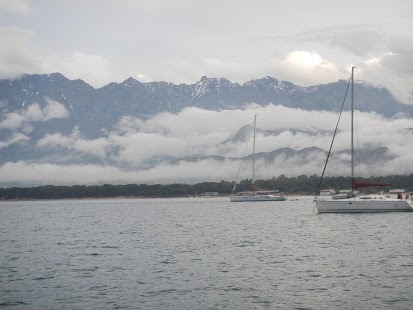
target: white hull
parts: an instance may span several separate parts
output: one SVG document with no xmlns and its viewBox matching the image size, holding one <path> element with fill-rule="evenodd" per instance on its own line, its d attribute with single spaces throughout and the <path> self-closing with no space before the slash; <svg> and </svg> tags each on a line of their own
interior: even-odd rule
<svg viewBox="0 0 413 310">
<path fill-rule="evenodd" d="M 230 196 L 230 201 L 233 202 L 247 202 L 266 201 L 282 201 L 286 200 L 286 198 L 282 196 L 268 195 L 257 195 L 255 196 Z"/>
<path fill-rule="evenodd" d="M 316 200 L 315 202 L 318 213 L 365 213 L 388 212 L 413 212 L 413 203 L 411 200 L 407 200 L 391 199 L 387 198 L 383 199 L 371 199 L 349 198 L 351 199 L 331 200 Z"/>
</svg>

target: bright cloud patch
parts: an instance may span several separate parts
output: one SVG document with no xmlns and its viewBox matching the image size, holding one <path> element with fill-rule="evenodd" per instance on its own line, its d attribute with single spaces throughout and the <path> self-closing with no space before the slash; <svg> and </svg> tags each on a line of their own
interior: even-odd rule
<svg viewBox="0 0 413 310">
<path fill-rule="evenodd" d="M 0 141 L 0 148 L 3 148 L 8 146 L 14 143 L 19 142 L 25 141 L 29 140 L 29 137 L 21 133 L 11 133 L 13 134 L 3 141 Z"/>
<path fill-rule="evenodd" d="M 106 57 L 99 55 L 89 54 L 81 52 L 77 52 L 69 57 L 55 57 L 45 60 L 42 71 L 49 72 L 59 72 L 71 79 L 79 79 L 79 78 L 88 82 L 95 87 L 101 87 L 115 81 L 119 82 L 125 79 L 127 76 L 123 74 L 119 74 L 112 62 Z"/>
<path fill-rule="evenodd" d="M 3 116 L 0 121 L 0 129 L 16 130 L 20 128 L 27 123 L 38 121 L 45 121 L 56 118 L 66 118 L 69 116 L 69 112 L 67 110 L 64 105 L 52 100 L 48 99 L 45 101 L 47 102 L 46 106 L 42 108 L 39 104 L 35 103 L 31 105 L 26 108 L 16 112 L 8 113 Z"/>
<path fill-rule="evenodd" d="M 68 149 L 75 149 L 82 152 L 94 155 L 100 157 L 105 157 L 106 155 L 105 148 L 109 146 L 110 142 L 109 140 L 104 138 L 96 139 L 91 140 L 82 138 L 82 137 L 78 128 L 75 128 L 71 134 L 66 136 L 59 133 L 50 134 L 41 139 L 37 142 L 37 146 L 42 147 L 58 147 Z"/>
<path fill-rule="evenodd" d="M 303 86 L 314 85 L 339 80 L 347 70 L 346 68 L 342 68 L 338 65 L 322 57 L 318 53 L 302 50 L 290 52 L 284 60 L 273 59 L 271 65 L 281 78 L 293 82 L 296 84 Z M 346 72 L 343 76 L 347 76 Z"/>
<path fill-rule="evenodd" d="M 325 66 L 329 66 L 329 63 L 321 58 L 321 56 L 314 52 L 302 51 L 296 51 L 289 53 L 285 61 L 285 63 L 300 67 L 313 69 L 324 65 Z"/>
<path fill-rule="evenodd" d="M 378 86 L 384 86 L 389 89 L 392 94 L 399 100 L 402 102 L 413 105 L 413 71 L 411 68 L 413 65 L 413 61 L 410 56 L 413 52 L 413 48 L 409 48 L 403 52 L 399 54 L 391 53 L 387 53 L 379 57 L 367 60 L 359 65 L 360 73 L 360 78 L 368 81 L 372 84 Z"/>
</svg>

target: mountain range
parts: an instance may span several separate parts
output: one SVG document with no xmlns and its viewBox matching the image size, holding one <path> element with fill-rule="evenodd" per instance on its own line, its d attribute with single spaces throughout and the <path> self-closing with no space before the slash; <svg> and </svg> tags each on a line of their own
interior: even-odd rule
<svg viewBox="0 0 413 310">
<path fill-rule="evenodd" d="M 112 83 L 100 88 L 95 88 L 81 80 L 71 80 L 58 73 L 40 75 L 24 75 L 16 79 L 0 79 L 0 165 L 10 162 L 49 163 L 64 165 L 115 165 L 122 169 L 151 169 L 160 164 L 176 165 L 185 162 L 194 162 L 206 159 L 220 161 L 241 159 L 212 154 L 193 154 L 172 156 L 154 155 L 134 167 L 124 162 L 120 163 L 114 159 L 121 151 L 116 147 L 106 147 L 104 156 L 68 145 L 64 148 L 50 148 L 44 140 L 54 138 L 63 140 L 68 135 L 79 136 L 90 141 L 96 141 L 116 129 L 125 117 L 147 120 L 161 113 L 178 114 L 186 108 L 194 107 L 210 111 L 217 111 L 243 109 L 249 104 L 254 103 L 259 106 L 278 105 L 294 109 L 310 111 L 339 111 L 349 82 L 342 80 L 333 83 L 304 87 L 270 77 L 247 81 L 243 84 L 235 83 L 223 78 L 212 78 L 202 77 L 198 82 L 189 85 L 160 82 L 142 83 L 131 77 L 121 83 Z M 369 103 L 369 112 L 374 112 L 385 117 L 393 117 L 401 114 L 407 117 L 413 116 L 413 107 L 398 102 L 386 88 L 372 86 L 359 80 L 357 87 L 357 100 Z M 317 147 L 299 149 L 287 148 L 275 149 L 270 152 L 258 153 L 256 158 L 271 162 L 280 156 L 287 160 L 293 157 L 299 158 L 303 163 L 318 154 L 327 152 Z M 229 134 L 227 139 L 216 142 L 216 146 L 243 143 L 247 140 L 245 133 L 251 131 L 248 126 Z M 368 150 L 366 152 L 374 153 L 380 163 L 393 157 L 385 148 L 378 151 Z M 263 135 L 276 137 L 281 131 L 262 131 Z M 360 107 L 362 111 L 368 109 Z"/>
<path fill-rule="evenodd" d="M 194 84 L 175 84 L 164 82 L 156 82 L 142 83 L 130 77 L 121 83 L 111 83 L 103 87 L 96 89 L 80 79 L 71 81 L 58 72 L 44 75 L 24 75 L 17 79 L 12 80 L 0 79 L 0 94 L 1 110 L 11 112 L 33 103 L 46 104 L 46 98 L 62 103 L 65 107 L 71 111 L 71 117 L 90 134 L 102 124 L 106 125 L 116 123 L 123 115 L 132 115 L 142 118 L 147 118 L 162 112 L 176 113 L 187 107 L 197 107 L 209 110 L 238 109 L 249 103 L 253 102 L 259 105 L 278 104 L 288 107 L 309 110 L 316 110 L 337 111 L 341 106 L 348 82 L 341 80 L 337 82 L 307 87 L 301 87 L 289 82 L 270 77 L 253 80 L 241 84 L 232 82 L 223 78 L 208 78 L 204 76 Z M 401 112 L 413 116 L 413 107 L 399 103 L 386 88 L 372 86 L 365 83 L 359 82 L 357 89 L 358 100 L 369 102 L 369 109 L 379 114 L 389 117 Z M 87 123 L 85 119 L 93 119 L 95 127 Z M 360 110 L 366 109 L 360 105 Z"/>
</svg>

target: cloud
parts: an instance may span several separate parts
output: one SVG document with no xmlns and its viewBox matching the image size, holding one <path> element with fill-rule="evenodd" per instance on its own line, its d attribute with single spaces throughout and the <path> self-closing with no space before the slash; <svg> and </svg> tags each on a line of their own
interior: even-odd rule
<svg viewBox="0 0 413 310">
<path fill-rule="evenodd" d="M 412 48 L 410 51 L 406 50 L 404 54 L 388 53 L 376 58 L 367 60 L 357 65 L 357 73 L 360 73 L 360 78 L 369 81 L 372 85 L 386 87 L 392 93 L 395 98 L 404 103 L 413 105 L 413 70 L 411 69 L 413 66 L 413 60 L 411 56 L 413 52 Z M 411 40 L 410 44 L 413 44 L 413 40 Z"/>
<path fill-rule="evenodd" d="M 91 140 L 82 138 L 82 137 L 78 128 L 75 128 L 71 134 L 66 136 L 59 133 L 49 134 L 37 141 L 36 145 L 41 148 L 46 147 L 51 147 L 67 149 L 73 149 L 89 154 L 94 155 L 98 157 L 104 158 L 107 154 L 105 149 L 108 147 L 110 142 L 106 139 L 102 138 L 96 139 Z"/>
<path fill-rule="evenodd" d="M 271 105 L 264 107 L 250 105 L 247 110 L 220 111 L 220 112 L 203 110 L 198 108 L 188 108 L 177 114 L 161 113 L 148 120 L 141 120 L 130 116 L 122 119 L 115 130 L 107 133 L 106 137 L 97 139 L 84 139 L 76 129 L 71 135 L 64 136 L 59 133 L 46 136 L 38 142 L 40 146 L 49 146 L 68 147 L 101 156 L 106 156 L 105 149 L 118 148 L 118 156 L 112 159 L 138 166 L 144 161 L 156 156 L 168 156 L 173 158 L 198 155 L 219 155 L 229 157 L 242 157 L 245 147 L 244 142 L 238 143 L 230 142 L 220 144 L 242 127 L 252 123 L 254 114 L 258 113 L 257 151 L 268 152 L 278 148 L 291 148 L 297 150 L 314 146 L 324 149 L 328 149 L 331 135 L 337 119 L 336 113 L 319 111 L 307 111 Z M 396 147 L 394 143 L 398 141 L 404 143 L 404 138 L 400 140 L 394 139 L 395 134 L 400 134 L 400 129 L 409 128 L 409 119 L 398 118 L 389 120 L 372 113 L 358 113 L 359 124 L 376 122 L 376 126 L 360 128 L 359 135 L 364 136 L 370 145 L 377 147 L 390 145 Z M 335 151 L 341 151 L 349 148 L 350 115 L 347 111 L 342 117 L 340 132 L 335 145 Z M 284 115 L 275 122 L 274 115 Z M 310 119 L 318 119 L 316 123 L 307 121 Z M 278 132 L 273 134 L 267 134 L 271 131 Z M 211 119 L 214 124 L 211 128 Z"/>
<path fill-rule="evenodd" d="M 0 13 L 24 14 L 28 13 L 32 10 L 27 0 L 12 0 L 14 1 L 6 0 L 0 0 Z"/>
<path fill-rule="evenodd" d="M 164 0 L 138 0 L 140 1 L 132 0 L 88 0 L 87 4 L 94 8 L 98 6 L 106 12 L 111 11 L 118 9 L 130 11 L 139 11 L 151 13 L 155 13 L 159 11 L 163 11 L 172 8 L 183 8 L 192 1 L 190 0 L 176 0 L 172 1 Z M 85 2 L 82 0 L 72 0 L 69 7 L 74 7 L 80 9 L 85 6 Z"/>
<path fill-rule="evenodd" d="M 285 80 L 293 82 L 301 86 L 306 86 L 320 84 L 338 80 L 344 76 L 346 71 L 338 65 L 322 57 L 317 53 L 313 51 L 297 50 L 299 51 L 293 51 L 288 54 L 285 59 L 281 60 L 273 59 L 272 64 L 274 71 L 277 71 Z"/>
<path fill-rule="evenodd" d="M 66 118 L 70 115 L 69 114 L 68 110 L 64 107 L 64 105 L 50 99 L 46 99 L 47 104 L 44 108 L 43 111 L 44 115 L 43 116 L 43 120 L 47 120 L 55 118 Z"/>
<path fill-rule="evenodd" d="M 314 52 L 302 51 L 296 51 L 289 53 L 287 57 L 284 62 L 289 65 L 296 66 L 300 67 L 304 69 L 309 69 L 313 70 L 317 68 L 328 70 L 336 69 L 336 66 L 334 64 L 330 63 L 321 57 L 321 56 Z"/>
<path fill-rule="evenodd" d="M 387 34 L 383 29 L 384 25 L 380 24 L 368 25 L 370 24 L 347 24 L 345 25 L 324 27 L 316 29 L 311 29 L 311 31 L 305 31 L 296 35 L 296 40 L 310 43 L 325 44 L 331 49 L 332 48 L 339 51 L 345 51 L 358 57 L 366 58 L 376 54 L 385 52 L 387 49 Z"/>
<path fill-rule="evenodd" d="M 413 104 L 412 93 L 413 67 L 411 54 L 413 42 L 411 36 L 396 35 L 390 32 L 381 31 L 380 26 L 367 24 L 365 25 L 351 24 L 318 28 L 288 36 L 274 37 L 264 40 L 263 52 L 257 53 L 256 48 L 239 46 L 241 51 L 247 50 L 252 52 L 236 54 L 231 53 L 205 52 L 196 50 L 190 53 L 186 50 L 180 48 L 176 41 L 157 40 L 165 45 L 159 46 L 149 41 L 147 46 L 153 46 L 156 52 L 149 53 L 139 50 L 140 55 L 145 59 L 145 63 L 127 61 L 116 57 L 113 51 L 104 53 L 98 48 L 95 53 L 81 49 L 75 52 L 67 49 L 63 53 L 48 47 L 42 49 L 34 48 L 33 44 L 41 34 L 21 27 L 0 27 L 0 38 L 4 44 L 0 52 L 0 78 L 13 78 L 23 73 L 42 73 L 59 72 L 72 79 L 81 78 L 95 87 L 101 87 L 111 82 L 121 82 L 131 75 L 143 82 L 157 80 L 178 83 L 194 83 L 203 75 L 214 77 L 224 77 L 236 82 L 242 83 L 248 80 L 268 75 L 303 86 L 334 82 L 338 80 L 347 78 L 351 65 L 356 65 L 360 71 L 357 76 L 375 85 L 381 85 L 389 89 L 396 98 L 407 104 Z M 268 41 L 275 45 L 283 46 L 276 52 L 269 52 Z M 173 51 L 170 53 L 160 52 L 169 50 Z M 126 6 L 133 4 L 122 3 Z M 202 46 L 197 44 L 196 49 Z"/>
<path fill-rule="evenodd" d="M 0 141 L 0 149 L 8 146 L 15 143 L 19 142 L 28 141 L 30 138 L 27 136 L 21 133 L 13 133 L 4 141 Z"/>
<path fill-rule="evenodd" d="M 24 121 L 24 116 L 20 113 L 7 113 L 0 122 L 0 129 L 8 129 L 15 130 L 21 127 Z"/>
<path fill-rule="evenodd" d="M 64 105 L 52 100 L 46 98 L 46 105 L 42 108 L 39 104 L 35 103 L 22 110 L 5 114 L 0 120 L 0 129 L 17 130 L 31 122 L 40 121 L 44 122 L 45 121 L 56 118 L 67 118 L 69 114 Z"/>
<path fill-rule="evenodd" d="M 129 117 L 122 118 L 115 130 L 106 132 L 106 136 L 95 139 L 86 139 L 77 129 L 67 135 L 56 133 L 43 137 L 36 145 L 40 148 L 53 148 L 64 150 L 67 155 L 73 150 L 98 157 L 106 165 L 88 164 L 76 165 L 27 162 L 7 163 L 0 167 L 0 182 L 37 182 L 53 184 L 96 184 L 101 182 L 112 183 L 196 182 L 205 181 L 235 180 L 240 165 L 240 161 L 230 158 L 239 158 L 252 152 L 252 141 L 245 140 L 236 142 L 229 139 L 244 126 L 251 125 L 255 114 L 257 114 L 256 153 L 268 152 L 284 148 L 291 148 L 297 151 L 301 150 L 301 155 L 289 157 L 282 155 L 270 162 L 261 160 L 256 161 L 256 176 L 263 179 L 276 177 L 282 174 L 289 176 L 320 174 L 325 160 L 325 153 L 309 151 L 313 146 L 328 151 L 332 137 L 332 133 L 338 117 L 336 113 L 321 111 L 307 111 L 271 105 L 263 107 L 252 104 L 243 109 L 228 111 L 208 111 L 197 108 L 188 108 L 177 114 L 162 113 L 146 120 Z M 355 144 L 357 149 L 387 147 L 395 159 L 385 165 L 360 166 L 359 172 L 362 176 L 410 173 L 413 162 L 410 155 L 413 144 L 413 132 L 410 119 L 401 117 L 389 119 L 373 113 L 357 112 L 355 125 L 357 130 Z M 350 173 L 348 151 L 350 147 L 350 114 L 346 111 L 343 115 L 333 149 L 333 153 L 346 152 L 332 157 L 326 175 L 346 175 Z M 244 161 L 239 179 L 251 178 L 251 163 Z M 210 158 L 194 161 L 197 155 L 219 155 L 229 158 L 223 161 Z M 35 111 L 29 114 L 34 118 L 39 118 L 39 113 Z M 25 137 L 16 135 L 12 139 L 24 141 Z M 17 172 L 12 176 L 8 173 L 13 169 Z M 170 163 L 168 159 L 181 159 Z M 312 119 L 317 119 L 317 122 L 308 122 Z"/>
<path fill-rule="evenodd" d="M 154 81 L 149 77 L 143 74 L 137 74 L 136 73 L 135 78 L 142 83 L 146 83 Z"/>
<path fill-rule="evenodd" d="M 319 116 L 321 112 L 307 111 L 299 111 L 281 106 L 271 106 L 263 107 L 252 104 L 245 110 L 239 110 L 209 111 L 197 108 L 188 108 L 177 114 L 163 113 L 157 115 L 150 119 L 144 121 L 131 117 L 123 118 L 119 123 L 117 131 L 111 134 L 111 139 L 123 147 L 121 153 L 125 152 L 125 158 L 134 158 L 137 162 L 147 159 L 153 154 L 160 154 L 172 156 L 195 155 L 200 154 L 230 156 L 238 157 L 242 155 L 245 145 L 218 145 L 242 127 L 248 124 L 252 124 L 253 116 L 257 113 L 260 128 L 266 130 L 274 129 L 299 128 L 313 132 L 316 128 L 306 120 Z M 268 137 L 260 137 L 264 141 L 260 147 L 261 151 L 270 151 L 277 147 L 291 147 L 291 138 L 286 139 L 285 143 Z M 320 121 L 318 125 L 324 130 L 333 128 L 333 113 L 325 112 L 327 116 L 325 125 Z M 284 115 L 278 120 L 274 123 L 274 115 Z M 148 146 L 147 149 L 141 146 Z M 309 137 L 303 137 L 304 140 Z"/>
<path fill-rule="evenodd" d="M 136 179 L 136 173 L 130 173 L 123 171 L 119 168 L 110 166 L 88 165 L 65 165 L 28 163 L 20 161 L 18 162 L 10 162 L 5 164 L 0 167 L 0 171 L 7 174 L 0 175 L 0 182 L 4 183 L 21 182 L 23 179 L 26 184 L 95 184 L 100 180 L 104 180 L 114 182 L 121 179 L 126 181 Z"/>
<path fill-rule="evenodd" d="M 185 156 L 185 148 L 187 144 L 182 140 L 172 136 L 167 136 L 149 133 L 139 133 L 123 137 L 121 136 L 112 136 L 111 138 L 120 148 L 117 160 L 121 162 L 125 162 L 135 167 L 139 167 L 145 160 L 149 160 L 153 157 L 174 156 Z"/>
<path fill-rule="evenodd" d="M 112 82 L 121 82 L 128 76 L 118 72 L 114 64 L 107 58 L 101 55 L 97 55 L 80 52 L 76 52 L 69 57 L 43 57 L 42 71 L 46 73 L 55 72 L 59 72 L 71 79 L 79 79 L 79 78 L 88 82 L 95 87 L 101 87 Z"/>
<path fill-rule="evenodd" d="M 9 79 L 13 79 L 25 73 L 30 74 L 44 74 L 54 72 L 59 72 L 71 79 L 82 79 L 89 83 L 95 87 L 101 87 L 113 81 L 120 82 L 128 77 L 128 73 L 121 73 L 111 61 L 106 56 L 98 55 L 81 52 L 76 52 L 68 56 L 62 55 L 56 55 L 56 51 L 44 49 L 37 49 L 31 46 L 32 42 L 37 35 L 34 31 L 19 27 L 12 26 L 8 27 L 3 27 L 0 27 L 0 39 L 2 43 L 2 47 L 0 50 L 0 78 Z"/>
<path fill-rule="evenodd" d="M 220 165 L 213 161 L 207 160 L 195 163 L 187 163 L 180 165 L 175 165 L 159 166 L 152 169 L 139 171 L 135 170 L 124 170 L 118 167 L 106 165 L 59 165 L 55 164 L 16 162 L 10 162 L 0 166 L 0 183 L 12 183 L 23 182 L 26 184 L 52 184 L 56 185 L 65 184 L 86 184 L 109 183 L 140 183 L 177 182 L 200 180 L 220 180 L 228 178 L 228 174 L 233 177 L 235 165 L 231 166 L 224 164 Z M 217 167 L 211 172 L 211 166 Z M 197 171 L 198 175 L 194 175 L 194 171 Z"/>
<path fill-rule="evenodd" d="M 413 39 L 410 35 L 404 34 L 404 29 L 408 25 L 403 26 L 406 18 L 400 17 L 400 21 L 396 24 L 403 29 L 393 29 L 393 25 L 384 20 L 380 23 L 352 24 L 317 28 L 298 33 L 292 38 L 283 37 L 282 40 L 289 41 L 305 42 L 318 52 L 295 51 L 290 52 L 284 61 L 274 60 L 274 66 L 283 69 L 282 73 L 294 82 L 308 84 L 309 82 L 296 76 L 300 71 L 311 75 L 315 74 L 314 81 L 330 82 L 343 77 L 349 71 L 350 65 L 355 65 L 357 69 L 357 77 L 371 84 L 386 87 L 400 101 L 407 104 L 413 104 L 413 60 L 411 56 L 413 52 Z M 306 63 L 328 63 L 324 67 L 303 65 L 297 65 L 303 58 Z M 334 63 L 326 59 L 335 59 Z M 290 76 L 284 72 L 293 72 Z M 322 59 L 320 55 L 325 55 Z"/>
<path fill-rule="evenodd" d="M 184 8 L 187 4 L 191 2 L 190 0 L 177 0 L 173 1 L 157 0 L 142 0 L 138 1 L 130 0 L 123 0 L 117 1 L 115 5 L 124 5 L 126 8 L 131 9 L 153 12 L 161 10 L 166 10 L 170 8 Z"/>
<path fill-rule="evenodd" d="M 37 64 L 37 61 L 32 52 L 27 47 L 28 43 L 34 36 L 34 32 L 20 27 L 4 27 L 0 27 L 0 40 L 2 43 L 2 47 L 0 50 L 0 78 L 15 78 L 25 72 L 35 72 L 41 69 Z"/>
<path fill-rule="evenodd" d="M 413 68 L 412 51 L 407 48 L 411 45 L 407 44 L 396 54 L 392 52 L 380 54 L 370 58 L 357 57 L 350 62 L 340 60 L 336 62 L 313 50 L 293 50 L 280 57 L 265 60 L 255 64 L 245 62 L 225 61 L 218 58 L 208 58 L 196 61 L 177 58 L 161 61 L 163 69 L 161 73 L 151 74 L 152 78 L 148 79 L 144 77 L 138 79 L 143 82 L 147 80 L 157 80 L 172 81 L 176 83 L 194 83 L 203 75 L 211 77 L 224 77 L 234 82 L 243 83 L 251 79 L 260 78 L 264 76 L 272 76 L 282 80 L 290 81 L 299 86 L 309 86 L 334 82 L 343 79 L 348 79 L 352 66 L 356 66 L 356 78 L 372 85 L 384 87 L 388 89 L 396 99 L 405 104 L 413 104 L 413 74 L 410 69 Z"/>
</svg>

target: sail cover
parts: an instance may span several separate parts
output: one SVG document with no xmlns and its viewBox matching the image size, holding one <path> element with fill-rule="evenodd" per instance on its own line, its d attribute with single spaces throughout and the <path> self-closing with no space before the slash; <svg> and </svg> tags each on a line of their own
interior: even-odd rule
<svg viewBox="0 0 413 310">
<path fill-rule="evenodd" d="M 395 186 L 394 184 L 384 183 L 378 183 L 364 182 L 360 182 L 356 181 L 353 177 L 352 182 L 352 188 L 353 190 L 361 187 L 380 187 Z"/>
</svg>

